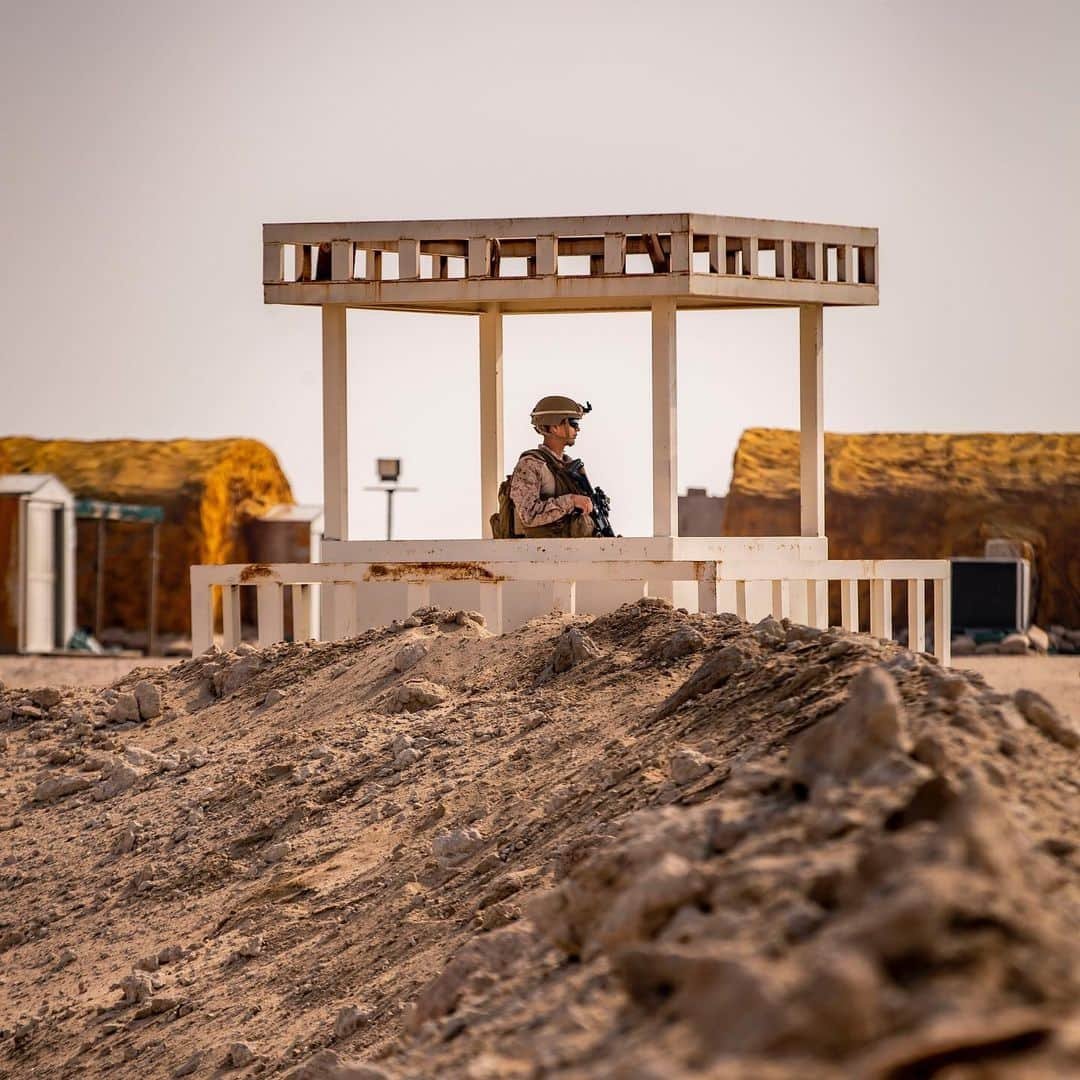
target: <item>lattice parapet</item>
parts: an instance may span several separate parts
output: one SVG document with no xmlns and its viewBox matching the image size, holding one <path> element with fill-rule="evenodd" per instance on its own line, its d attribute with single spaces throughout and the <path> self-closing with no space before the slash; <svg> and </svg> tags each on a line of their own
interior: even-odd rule
<svg viewBox="0 0 1080 1080">
<path fill-rule="evenodd" d="M 267 303 L 328 304 L 474 313 L 494 304 L 507 311 L 607 310 L 645 308 L 657 297 L 674 297 L 679 307 L 878 303 L 878 236 L 877 229 L 695 214 L 335 223 L 268 224 L 263 226 L 265 299 Z"/>
</svg>

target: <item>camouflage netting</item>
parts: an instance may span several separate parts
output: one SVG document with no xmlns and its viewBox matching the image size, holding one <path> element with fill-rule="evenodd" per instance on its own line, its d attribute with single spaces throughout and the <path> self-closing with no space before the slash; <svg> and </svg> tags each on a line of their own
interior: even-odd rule
<svg viewBox="0 0 1080 1080">
<path fill-rule="evenodd" d="M 247 561 L 243 525 L 278 503 L 293 503 L 290 485 L 271 449 L 253 439 L 145 441 L 129 440 L 99 441 L 47 440 L 13 437 L 0 440 L 0 462 L 8 460 L 8 472 L 55 474 L 79 498 L 159 506 L 166 516 L 160 531 L 159 595 L 158 629 L 163 633 L 190 633 L 189 567 L 194 564 L 214 564 Z M 108 522 L 104 626 L 140 631 L 147 625 L 150 526 Z M 97 522 L 81 521 L 78 530 L 78 623 L 93 624 Z"/>
<path fill-rule="evenodd" d="M 826 525 L 830 558 L 905 556 L 926 557 L 982 555 L 987 538 L 1003 537 L 1031 544 L 1039 583 L 1037 622 L 1080 626 L 1080 452 L 1080 434 L 948 434 L 890 433 L 854 435 L 826 434 Z M 743 433 L 735 455 L 732 484 L 725 508 L 724 534 L 743 536 L 796 535 L 799 531 L 799 433 L 780 429 L 749 429 Z"/>
</svg>

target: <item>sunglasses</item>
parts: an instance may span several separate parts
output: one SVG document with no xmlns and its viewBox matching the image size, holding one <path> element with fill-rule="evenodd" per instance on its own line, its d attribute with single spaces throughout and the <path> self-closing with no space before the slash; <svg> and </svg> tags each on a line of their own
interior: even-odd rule
<svg viewBox="0 0 1080 1080">
<path fill-rule="evenodd" d="M 573 418 L 568 418 L 566 422 L 575 430 L 580 430 L 580 420 Z"/>
</svg>

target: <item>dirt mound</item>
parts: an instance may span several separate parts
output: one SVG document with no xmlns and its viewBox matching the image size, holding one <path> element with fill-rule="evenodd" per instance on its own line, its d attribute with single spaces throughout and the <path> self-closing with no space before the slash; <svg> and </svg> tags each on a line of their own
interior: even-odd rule
<svg viewBox="0 0 1080 1080">
<path fill-rule="evenodd" d="M 826 529 L 832 558 L 982 556 L 987 538 L 1003 537 L 1031 544 L 1039 586 L 1036 622 L 1080 627 L 1080 546 L 1074 541 L 1080 526 L 1080 434 L 988 433 L 959 434 L 885 433 L 825 435 L 826 483 Z M 732 485 L 725 506 L 724 532 L 734 536 L 798 535 L 799 531 L 799 432 L 779 429 L 749 429 L 743 433 L 734 458 Z M 894 607 L 901 625 L 906 618 L 906 605 L 897 590 Z"/>
<path fill-rule="evenodd" d="M 1080 912 L 1075 727 L 1043 703 L 996 693 L 977 675 L 942 671 L 932 659 L 855 634 L 684 613 L 648 599 L 596 620 L 547 617 L 495 638 L 474 615 L 433 610 L 351 640 L 206 655 L 171 669 L 136 672 L 107 691 L 2 692 L 0 777 L 5 903 L 0 919 L 0 1076 L 286 1075 L 301 1078 L 512 1077 L 892 1077 L 1068 1074 L 1080 1067 L 1077 971 Z"/>
</svg>

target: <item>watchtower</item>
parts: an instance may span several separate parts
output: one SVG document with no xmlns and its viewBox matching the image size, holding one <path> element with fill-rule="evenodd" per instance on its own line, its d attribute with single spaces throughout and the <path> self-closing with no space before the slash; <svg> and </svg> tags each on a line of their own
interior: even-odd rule
<svg viewBox="0 0 1080 1080">
<path fill-rule="evenodd" d="M 845 624 L 859 625 L 858 581 L 870 580 L 870 628 L 882 636 L 891 635 L 891 580 L 906 580 L 914 635 L 922 634 L 925 582 L 934 580 L 935 620 L 946 619 L 935 640 L 939 654 L 948 647 L 947 563 L 937 560 L 827 561 L 823 396 L 823 309 L 878 303 L 878 232 L 870 228 L 684 213 L 611 216 L 281 224 L 263 226 L 263 277 L 265 302 L 320 307 L 322 328 L 324 501 L 326 534 L 320 566 L 193 567 L 193 644 L 197 651 L 209 642 L 210 589 L 223 587 L 226 644 L 239 637 L 237 589 L 246 583 L 260 586 L 260 640 L 276 640 L 284 634 L 282 587 L 291 586 L 294 637 L 311 630 L 303 615 L 311 586 L 323 584 L 324 637 L 340 637 L 420 605 L 441 585 L 471 583 L 474 603 L 497 629 L 508 628 L 545 608 L 598 610 L 643 592 L 673 597 L 677 581 L 695 582 L 700 609 L 787 613 L 819 626 L 827 621 L 828 581 L 839 580 Z M 583 540 L 491 540 L 489 525 L 503 471 L 503 318 L 521 313 L 581 313 L 635 310 L 651 312 L 652 366 L 652 537 Z M 475 317 L 479 320 L 480 539 L 417 541 L 359 541 L 348 538 L 349 503 L 346 309 L 380 309 Z M 799 537 L 681 538 L 677 535 L 677 315 L 680 310 L 794 306 L 799 312 L 801 529 Z"/>
</svg>

